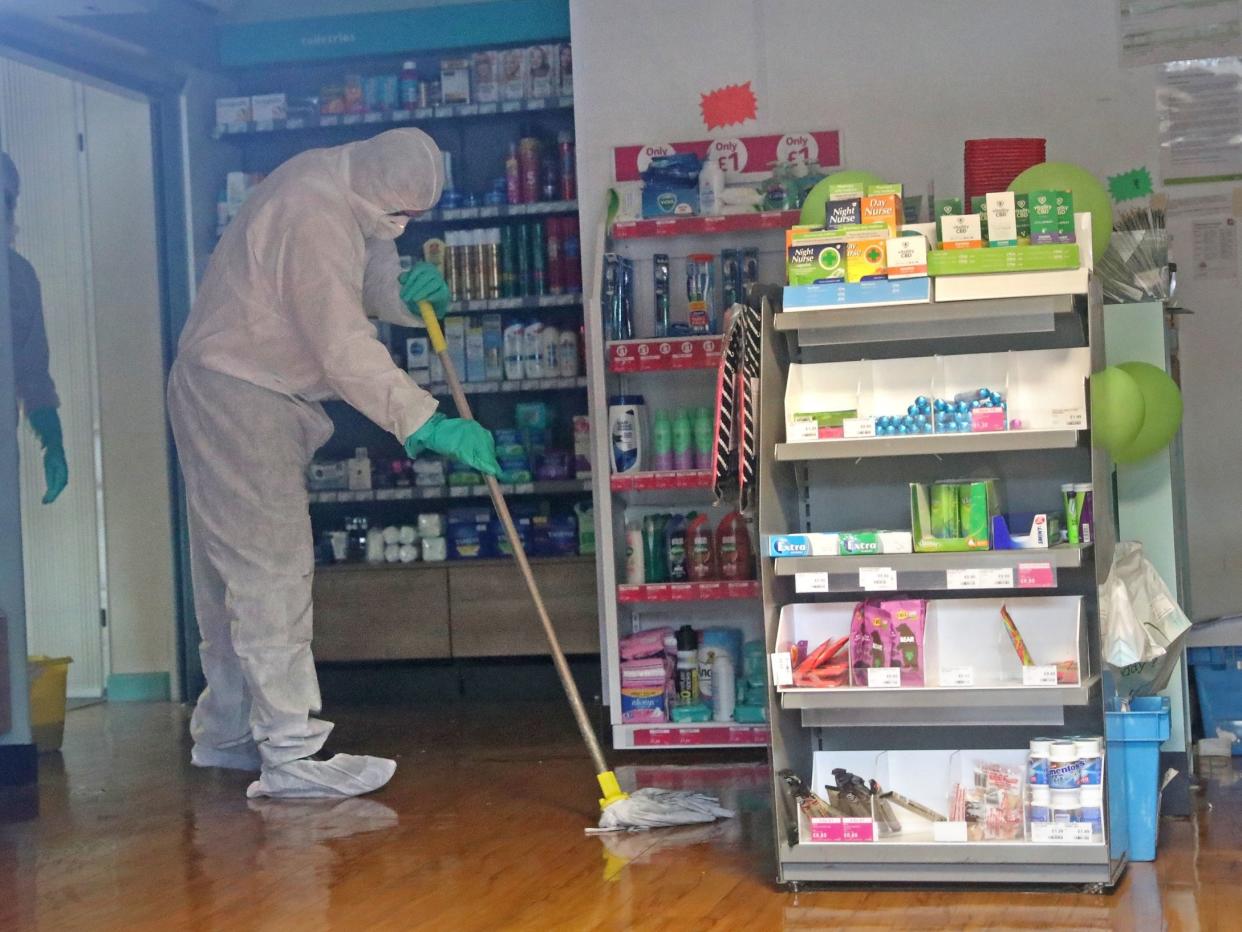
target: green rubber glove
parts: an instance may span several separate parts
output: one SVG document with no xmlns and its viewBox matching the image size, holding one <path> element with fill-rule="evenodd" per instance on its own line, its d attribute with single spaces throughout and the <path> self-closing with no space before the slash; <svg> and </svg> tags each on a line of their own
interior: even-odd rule
<svg viewBox="0 0 1242 932">
<path fill-rule="evenodd" d="M 451 296 L 446 282 L 434 264 L 423 261 L 415 264 L 410 270 L 399 277 L 401 298 L 412 315 L 421 321 L 421 313 L 418 307 L 420 300 L 431 303 L 439 320 L 443 320 L 448 311 Z"/>
<path fill-rule="evenodd" d="M 44 466 L 46 493 L 42 500 L 43 505 L 50 504 L 56 500 L 66 487 L 68 482 L 68 470 L 64 449 L 61 423 L 56 408 L 48 407 L 35 410 L 28 413 L 28 420 L 44 448 Z"/>
<path fill-rule="evenodd" d="M 491 476 L 499 476 L 500 468 L 496 458 L 494 440 L 490 432 L 474 421 L 457 418 L 448 418 L 437 412 L 421 427 L 406 439 L 404 446 L 409 456 L 413 458 L 426 449 L 455 459 L 474 469 Z"/>
</svg>

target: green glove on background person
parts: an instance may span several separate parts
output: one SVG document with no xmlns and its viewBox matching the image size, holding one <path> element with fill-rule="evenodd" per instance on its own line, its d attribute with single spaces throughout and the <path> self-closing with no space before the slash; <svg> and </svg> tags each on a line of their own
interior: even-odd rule
<svg viewBox="0 0 1242 932">
<path fill-rule="evenodd" d="M 409 456 L 413 458 L 426 449 L 455 459 L 487 475 L 499 476 L 500 468 L 496 458 L 494 440 L 490 432 L 474 421 L 457 418 L 449 418 L 437 412 L 421 427 L 406 439 L 404 446 Z"/>
<path fill-rule="evenodd" d="M 48 407 L 28 412 L 28 420 L 44 448 L 44 472 L 47 491 L 42 500 L 43 505 L 50 504 L 55 501 L 68 485 L 68 470 L 64 449 L 61 423 L 56 409 Z"/>
<path fill-rule="evenodd" d="M 448 310 L 451 296 L 446 282 L 435 265 L 424 261 L 415 264 L 410 270 L 399 277 L 401 298 L 415 318 L 421 320 L 421 313 L 418 307 L 419 302 L 426 301 L 431 304 L 439 320 L 443 320 Z"/>
</svg>

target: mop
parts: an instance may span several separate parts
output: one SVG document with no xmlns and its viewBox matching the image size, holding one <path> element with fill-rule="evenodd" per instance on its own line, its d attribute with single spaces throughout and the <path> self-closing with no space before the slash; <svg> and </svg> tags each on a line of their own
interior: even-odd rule
<svg viewBox="0 0 1242 932">
<path fill-rule="evenodd" d="M 638 831 L 671 826 L 705 823 L 732 816 L 733 812 L 720 806 L 716 798 L 696 793 L 647 788 L 628 794 L 621 791 L 616 775 L 609 767 L 594 731 L 530 567 L 521 539 L 514 524 L 497 479 L 489 475 L 485 479 L 493 505 L 501 522 L 543 627 L 556 671 L 594 765 L 602 797 L 599 801 L 602 810 L 599 827 L 586 832 Z M 442 362 L 445 378 L 461 418 L 473 420 L 473 415 L 449 353 L 441 328 L 430 303 L 420 302 L 419 308 L 433 348 Z"/>
</svg>

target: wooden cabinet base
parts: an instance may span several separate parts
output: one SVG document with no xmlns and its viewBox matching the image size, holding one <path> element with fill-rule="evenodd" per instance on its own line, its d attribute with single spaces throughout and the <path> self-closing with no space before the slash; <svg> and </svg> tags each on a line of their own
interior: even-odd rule
<svg viewBox="0 0 1242 932">
<path fill-rule="evenodd" d="M 314 653 L 318 661 L 394 660 L 542 655 L 547 649 L 542 629 L 515 564 L 506 560 L 392 566 L 344 565 L 317 569 L 314 584 Z M 599 649 L 596 579 L 593 557 L 532 560 L 532 566 L 566 653 L 596 653 Z"/>
</svg>

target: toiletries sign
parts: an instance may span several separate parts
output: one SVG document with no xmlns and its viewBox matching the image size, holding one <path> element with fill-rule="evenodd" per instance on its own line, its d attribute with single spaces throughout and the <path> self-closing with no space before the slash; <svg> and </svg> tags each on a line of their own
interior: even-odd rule
<svg viewBox="0 0 1242 932">
<path fill-rule="evenodd" d="M 726 183 L 735 183 L 751 180 L 757 176 L 770 174 L 772 162 L 815 162 L 825 170 L 839 167 L 841 160 L 841 143 L 839 130 L 796 130 L 786 133 L 667 143 L 655 142 L 618 147 L 614 151 L 614 173 L 616 182 L 636 182 L 653 157 L 678 153 L 692 153 L 702 159 L 713 158 L 725 174 Z"/>
</svg>

